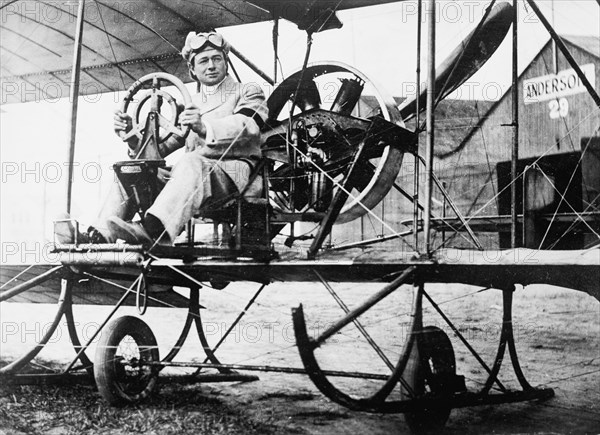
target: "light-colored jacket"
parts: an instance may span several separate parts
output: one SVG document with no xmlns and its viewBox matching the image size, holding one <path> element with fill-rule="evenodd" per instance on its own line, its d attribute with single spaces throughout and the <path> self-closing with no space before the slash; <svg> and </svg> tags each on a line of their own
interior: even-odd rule
<svg viewBox="0 0 600 435">
<path fill-rule="evenodd" d="M 225 79 L 218 85 L 214 87 L 201 86 L 200 92 L 192 97 L 193 104 L 198 107 L 203 115 L 202 119 L 207 128 L 206 138 L 202 138 L 196 133 L 191 131 L 185 141 L 186 152 L 198 151 L 201 155 L 211 159 L 236 160 L 246 160 L 250 162 L 254 162 L 261 157 L 260 144 L 260 129 L 267 118 L 268 112 L 264 94 L 259 85 L 255 83 L 238 83 L 231 76 L 227 75 Z M 160 154 L 164 157 L 184 145 L 181 138 L 173 138 L 162 144 L 160 148 Z"/>
</svg>

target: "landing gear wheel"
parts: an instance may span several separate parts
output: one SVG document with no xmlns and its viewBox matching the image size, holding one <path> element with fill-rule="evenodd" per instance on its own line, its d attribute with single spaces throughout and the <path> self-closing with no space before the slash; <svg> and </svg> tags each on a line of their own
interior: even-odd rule
<svg viewBox="0 0 600 435">
<path fill-rule="evenodd" d="M 156 366 L 149 366 L 144 363 L 159 361 L 159 353 L 156 340 L 149 326 L 139 318 L 131 316 L 123 316 L 111 322 L 101 337 L 96 350 L 94 366 L 94 374 L 96 383 L 101 396 L 113 406 L 118 406 L 130 403 L 136 403 L 148 397 L 152 392 L 156 384 L 159 370 Z"/>
<path fill-rule="evenodd" d="M 413 359 L 408 365 L 404 373 L 404 379 L 411 387 L 414 397 L 409 396 L 403 387 L 401 391 L 403 398 L 407 399 L 428 396 L 438 398 L 445 395 L 451 396 L 456 390 L 456 368 L 455 357 L 452 345 L 447 335 L 440 328 L 429 326 L 424 328 L 417 338 L 418 358 Z M 404 414 L 405 421 L 413 433 L 436 433 L 442 429 L 450 415 L 451 406 L 442 406 L 434 409 L 428 409 Z"/>
</svg>

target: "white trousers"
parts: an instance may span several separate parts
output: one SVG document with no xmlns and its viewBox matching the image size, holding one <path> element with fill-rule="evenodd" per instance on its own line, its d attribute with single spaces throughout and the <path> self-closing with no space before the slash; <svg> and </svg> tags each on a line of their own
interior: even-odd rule
<svg viewBox="0 0 600 435">
<path fill-rule="evenodd" d="M 248 182 L 251 170 L 250 163 L 240 160 L 225 160 L 219 161 L 206 158 L 196 151 L 183 154 L 171 172 L 167 182 L 153 204 L 147 211 L 161 221 L 171 241 L 179 235 L 190 218 L 200 213 L 202 208 L 209 207 L 211 203 L 241 191 Z M 108 230 L 106 221 L 107 217 L 116 216 L 128 221 L 133 219 L 137 211 L 133 198 L 128 198 L 118 180 L 113 187 L 94 226 L 99 231 L 110 241 L 113 241 Z"/>
</svg>

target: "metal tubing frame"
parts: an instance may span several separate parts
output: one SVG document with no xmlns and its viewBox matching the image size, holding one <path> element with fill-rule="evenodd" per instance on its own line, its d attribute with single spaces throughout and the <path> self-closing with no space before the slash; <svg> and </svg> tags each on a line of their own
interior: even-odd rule
<svg viewBox="0 0 600 435">
<path fill-rule="evenodd" d="M 66 292 L 65 299 L 66 297 L 66 304 L 64 316 L 67 322 L 67 328 L 72 345 L 82 364 L 83 368 L 87 371 L 90 376 L 93 375 L 93 363 L 86 354 L 78 335 L 75 326 L 73 310 L 72 293 L 74 285 L 74 278 L 63 279 L 63 284 L 69 287 Z"/>
<path fill-rule="evenodd" d="M 293 310 L 294 327 L 300 353 L 306 372 L 320 391 L 332 400 L 353 410 L 380 413 L 394 413 L 417 412 L 438 407 L 458 408 L 471 406 L 518 402 L 529 400 L 544 400 L 555 396 L 552 388 L 534 388 L 527 382 L 519 364 L 512 327 L 512 297 L 514 289 L 503 289 L 503 325 L 497 353 L 492 370 L 484 363 L 474 350 L 471 351 L 489 374 L 484 387 L 480 391 L 455 393 L 451 397 L 426 394 L 422 397 L 417 397 L 409 391 L 409 399 L 385 401 L 399 381 L 404 385 L 403 372 L 414 350 L 418 351 L 418 334 L 423 330 L 422 317 L 422 300 L 423 294 L 462 341 L 466 341 L 423 288 L 424 284 L 418 275 L 415 280 L 418 286 L 413 307 L 413 319 L 410 331 L 399 362 L 385 384 L 374 396 L 359 399 L 351 397 L 340 391 L 328 381 L 327 376 L 337 376 L 321 370 L 314 356 L 314 351 L 322 339 L 311 340 L 308 336 L 302 305 Z M 521 391 L 507 390 L 498 379 L 498 375 L 507 345 L 516 376 L 522 388 Z M 500 387 L 501 394 L 488 394 L 494 382 Z M 362 313 L 355 312 L 354 319 Z M 469 350 L 473 349 L 467 344 Z"/>
<path fill-rule="evenodd" d="M 32 361 L 44 348 L 54 334 L 64 315 L 66 320 L 68 332 L 74 349 L 76 353 L 75 361 L 80 360 L 84 368 L 91 374 L 93 364 L 85 353 L 85 348 L 81 344 L 75 328 L 73 312 L 72 308 L 73 304 L 72 300 L 73 280 L 73 276 L 67 276 L 61 280 L 61 291 L 57 303 L 58 307 L 54 319 L 46 333 L 34 347 L 17 359 L 4 367 L 0 368 L 0 375 L 4 375 L 19 376 L 19 370 Z M 62 265 L 60 268 L 56 268 L 43 275 L 27 282 L 28 286 L 22 287 L 19 293 L 28 289 L 48 279 L 55 274 L 57 270 L 62 269 Z M 40 282 L 39 278 L 45 275 L 45 279 Z M 60 374 L 65 374 L 70 370 L 66 369 Z M 45 375 L 35 375 L 38 377 Z M 47 374 L 51 376 L 54 374 Z"/>
<path fill-rule="evenodd" d="M 129 288 L 125 288 L 125 293 L 102 323 L 94 335 L 82 346 L 75 327 L 73 311 L 72 292 L 74 285 L 74 278 L 72 272 L 67 278 L 63 278 L 58 303 L 58 310 L 50 327 L 42 339 L 28 352 L 16 360 L 4 367 L 0 368 L 0 376 L 19 376 L 18 371 L 35 358 L 43 349 L 53 335 L 64 316 L 66 320 L 68 332 L 76 354 L 75 358 L 59 373 L 27 375 L 21 375 L 26 383 L 35 380 L 63 377 L 76 369 L 75 363 L 79 360 L 89 375 L 93 375 L 93 363 L 85 352 L 97 335 L 105 326 L 131 293 L 138 293 L 133 288 L 139 285 L 144 273 L 140 274 L 133 282 Z M 200 314 L 199 293 L 199 288 L 190 288 L 190 294 L 187 317 L 181 332 L 176 342 L 167 355 L 158 364 L 165 366 L 183 365 L 188 366 L 194 366 L 194 363 L 173 363 L 172 361 L 178 354 L 189 334 L 193 322 L 195 325 L 199 340 L 206 355 L 204 366 L 218 369 L 222 375 L 232 375 L 235 379 L 227 377 L 215 379 L 219 381 L 235 380 L 240 381 L 257 380 L 257 376 L 239 375 L 218 360 L 214 353 L 255 300 L 265 286 L 263 284 L 215 348 L 210 348 L 205 335 Z M 40 283 L 40 276 L 27 282 L 27 286 L 20 285 L 18 294 Z M 44 281 L 55 275 L 63 266 L 51 270 L 42 276 Z"/>
<path fill-rule="evenodd" d="M 487 394 L 496 380 L 502 364 L 506 348 L 508 346 L 514 372 L 524 392 L 525 391 L 535 390 L 527 381 L 521 369 L 516 350 L 512 325 L 512 302 L 514 289 L 503 289 L 503 321 L 500 339 L 498 349 L 493 366 L 492 372 L 489 376 L 484 386 L 479 394 Z"/>
<path fill-rule="evenodd" d="M 405 345 L 396 365 L 382 387 L 373 396 L 366 398 L 354 398 L 341 391 L 327 380 L 328 373 L 321 369 L 314 355 L 314 351 L 323 340 L 324 335 L 330 336 L 329 330 L 338 331 L 344 326 L 351 322 L 384 297 L 405 283 L 413 276 L 411 268 L 404 271 L 398 279 L 367 300 L 357 309 L 350 311 L 348 315 L 315 340 L 309 339 L 302 305 L 292 310 L 293 314 L 294 329 L 297 343 L 302 361 L 308 375 L 320 391 L 330 399 L 353 410 L 372 412 L 395 413 L 403 401 L 385 401 L 389 395 L 399 382 L 412 394 L 412 388 L 403 380 L 402 375 L 410 357 L 418 331 L 422 329 L 421 298 L 422 293 L 419 289 L 416 293 L 415 303 L 413 307 L 413 319 L 411 327 L 411 332 L 407 338 Z"/>
<path fill-rule="evenodd" d="M 210 360 L 210 364 L 222 365 L 214 354 L 219 345 L 212 349 L 208 344 L 202 323 L 200 312 L 201 307 L 199 303 L 199 288 L 195 287 L 190 288 L 190 295 L 186 320 L 178 339 L 167 355 L 160 362 L 165 366 L 171 366 L 172 361 L 180 351 L 188 336 L 193 322 L 195 325 L 197 334 L 206 356 L 205 363 Z M 229 371 L 221 373 L 231 373 Z M 227 332 L 225 336 L 229 334 Z"/>
<path fill-rule="evenodd" d="M 46 333 L 35 346 L 22 356 L 4 367 L 0 368 L 0 375 L 13 375 L 34 359 L 45 346 L 53 335 L 57 328 L 70 302 L 70 298 L 67 297 L 67 294 L 70 290 L 70 286 L 62 285 L 58 301 L 58 308 L 53 321 Z"/>
<path fill-rule="evenodd" d="M 492 368 L 484 385 L 480 391 L 480 395 L 488 394 L 494 383 L 498 381 L 498 385 L 501 385 L 498 376 L 502 364 L 507 342 L 507 333 L 506 335 L 507 328 L 511 328 L 511 323 L 507 323 L 506 316 L 507 316 L 507 309 L 506 304 L 504 304 L 503 319 L 503 323 L 497 351 Z M 503 290 L 503 301 L 505 301 L 505 296 L 506 292 Z M 508 315 L 509 319 L 508 322 L 510 322 L 510 312 Z M 510 311 L 512 307 L 508 307 L 508 311 Z M 507 392 L 504 388 L 502 391 Z"/>
<path fill-rule="evenodd" d="M 426 297 L 429 302 L 442 318 L 448 324 L 455 334 L 467 348 L 480 364 L 487 372 L 490 377 L 492 377 L 493 370 L 489 368 L 489 367 L 481 357 L 469 343 L 451 321 L 439 307 L 427 292 L 423 291 L 424 296 Z M 498 386 L 503 392 L 507 391 L 501 382 L 494 375 L 494 379 Z"/>
<path fill-rule="evenodd" d="M 185 367 L 195 367 L 199 369 L 206 368 L 214 368 L 222 370 L 227 370 L 232 373 L 231 377 L 236 375 L 235 370 L 270 372 L 293 374 L 307 374 L 306 370 L 301 368 L 261 365 L 231 364 L 200 363 L 191 361 L 193 362 L 144 362 L 145 366 Z M 350 372 L 330 370 L 323 371 L 326 375 L 336 377 L 381 380 L 386 380 L 389 376 L 370 373 L 360 372 Z M 225 377 L 218 380 L 227 380 L 227 377 Z"/>
<path fill-rule="evenodd" d="M 512 305 L 514 289 L 503 291 L 503 305 L 504 309 L 503 322 L 503 333 L 507 342 L 514 372 L 524 391 L 539 390 L 532 387 L 525 378 L 518 359 L 514 337 L 512 323 Z M 553 390 L 551 390 L 553 395 Z"/>
<path fill-rule="evenodd" d="M 340 251 L 357 247 L 361 247 L 384 242 L 391 240 L 408 236 L 414 231 L 411 229 L 403 232 L 388 235 L 360 241 L 356 242 L 349 243 L 328 248 L 328 252 L 336 251 Z"/>
<path fill-rule="evenodd" d="M 327 211 L 326 215 L 320 223 L 314 239 L 308 251 L 308 258 L 313 260 L 325 239 L 329 234 L 345 202 L 348 197 L 353 185 L 356 171 L 362 159 L 370 131 L 370 127 L 366 132 L 364 137 L 358 146 L 352 158 L 352 162 L 344 175 L 344 177 L 340 184 L 340 188 L 336 192 Z"/>
<path fill-rule="evenodd" d="M 249 301 L 225 333 L 217 343 L 211 350 L 214 353 L 226 339 L 247 312 L 249 308 L 253 305 L 255 301 L 262 291 L 266 286 L 264 283 L 257 291 Z M 206 363 L 210 358 L 207 357 L 204 362 Z"/>
<path fill-rule="evenodd" d="M 356 327 L 381 359 L 388 367 L 391 370 L 395 369 L 393 365 L 377 344 L 366 330 L 360 321 L 356 317 L 352 321 Z M 312 269 L 313 272 L 321 282 L 343 311 L 347 314 L 351 311 L 335 291 L 316 269 Z"/>
<path fill-rule="evenodd" d="M 136 308 L 140 316 L 142 316 L 146 313 L 148 305 L 148 286 L 145 274 L 143 271 L 137 283 L 136 290 Z"/>
<path fill-rule="evenodd" d="M 503 313 L 502 328 L 497 351 L 492 368 L 491 370 L 472 347 L 468 343 L 444 313 L 426 292 L 423 293 L 430 303 L 435 309 L 482 366 L 488 373 L 488 377 L 482 389 L 477 394 L 481 396 L 487 396 L 494 383 L 496 383 L 504 395 L 516 393 L 506 389 L 497 377 L 499 373 L 503 360 L 506 348 L 508 346 L 510 356 L 514 372 L 522 388 L 522 393 L 531 394 L 545 397 L 551 397 L 555 394 L 552 389 L 533 388 L 526 379 L 519 362 L 513 331 L 512 312 L 514 285 L 513 288 L 502 289 L 503 297 Z"/>
<path fill-rule="evenodd" d="M 190 299 L 188 305 L 188 311 L 184 325 L 180 334 L 176 342 L 168 353 L 161 361 L 161 363 L 168 363 L 172 361 L 177 355 L 181 349 L 187 338 L 193 321 L 195 320 L 196 312 L 193 308 L 199 309 L 199 306 L 193 307 L 192 300 L 192 289 L 190 289 Z"/>
<path fill-rule="evenodd" d="M 80 354 L 82 354 L 96 338 L 107 324 L 119 308 L 122 306 L 126 299 L 133 290 L 134 286 L 136 286 L 138 282 L 143 276 L 143 271 L 133 282 L 126 290 L 124 294 L 113 308 L 110 313 L 106 316 L 104 321 L 100 325 L 96 331 L 92 335 L 81 349 L 76 356 L 67 367 L 64 371 L 64 374 L 71 370 L 75 363 L 80 357 Z"/>
<path fill-rule="evenodd" d="M 199 339 L 208 360 L 213 364 L 221 364 L 208 344 L 204 331 L 200 314 L 199 293 L 199 287 L 190 288 L 190 295 L 188 307 L 188 313 L 185 323 L 178 339 L 165 358 L 158 364 L 172 365 L 172 361 L 179 352 L 189 333 L 192 321 L 194 322 Z M 65 375 L 71 369 L 74 363 L 83 353 L 120 307 L 133 289 L 144 277 L 146 269 L 144 269 L 140 275 L 136 278 L 128 289 L 126 289 L 125 293 L 105 319 L 96 332 L 81 349 L 77 356 L 64 371 Z M 253 380 L 257 377 L 238 375 L 236 380 Z M 227 369 L 219 369 L 223 375 L 232 373 Z"/>
<path fill-rule="evenodd" d="M 398 382 L 404 387 L 410 397 L 415 397 L 415 393 L 412 387 L 404 378 L 404 372 L 409 361 L 413 353 L 413 348 L 416 349 L 418 336 L 421 332 L 423 327 L 422 318 L 422 306 L 423 286 L 422 282 L 415 282 L 413 286 L 414 295 L 413 306 L 413 310 L 411 314 L 411 320 L 410 332 L 404 344 L 402 353 L 396 366 L 392 374 L 386 384 L 375 394 L 374 399 L 378 401 L 384 401 L 389 395 Z"/>
<path fill-rule="evenodd" d="M 190 301 L 187 321 L 185 326 L 189 333 L 189 327 L 193 319 L 198 336 L 206 357 L 203 363 L 186 362 L 176 363 L 171 362 L 173 358 L 163 359 L 162 366 L 197 367 L 196 371 L 191 377 L 197 380 L 201 379 L 205 382 L 238 381 L 251 381 L 258 380 L 257 376 L 240 374 L 235 371 L 236 365 L 226 364 L 221 363 L 215 354 L 216 351 L 246 313 L 259 295 L 266 286 L 264 283 L 251 299 L 230 327 L 213 348 L 208 344 L 202 323 L 200 312 L 199 296 L 200 290 L 199 286 L 190 288 Z M 202 368 L 215 368 L 221 373 L 216 376 L 212 374 L 201 374 Z M 173 348 L 170 354 L 174 353 L 173 357 L 178 353 L 180 346 L 177 349 Z"/>
<path fill-rule="evenodd" d="M 203 349 L 208 360 L 209 360 L 214 364 L 220 364 L 220 362 L 214 353 L 213 349 L 209 346 L 204 330 L 200 314 L 199 299 L 200 288 L 196 287 L 194 288 L 190 288 L 190 311 L 194 310 L 194 323 L 196 327 L 197 334 Z M 223 373 L 228 373 L 227 371 L 223 371 Z"/>
<path fill-rule="evenodd" d="M 335 323 L 322 333 L 319 337 L 312 341 L 312 346 L 316 348 L 330 337 L 340 331 L 345 326 L 352 322 L 357 317 L 361 315 L 373 306 L 397 289 L 400 285 L 404 284 L 407 280 L 412 275 L 416 268 L 415 266 L 411 266 L 402 272 L 399 277 L 366 300 L 359 306 L 350 311 L 347 315 Z"/>
</svg>

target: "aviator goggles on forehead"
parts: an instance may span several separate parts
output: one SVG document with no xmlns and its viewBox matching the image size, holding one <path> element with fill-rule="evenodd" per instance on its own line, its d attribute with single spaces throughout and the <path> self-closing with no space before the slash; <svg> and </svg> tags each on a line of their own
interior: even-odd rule
<svg viewBox="0 0 600 435">
<path fill-rule="evenodd" d="M 211 45 L 216 48 L 224 50 L 225 48 L 225 42 L 223 37 L 219 34 L 212 32 L 208 33 L 199 33 L 191 37 L 189 41 L 189 45 L 192 50 L 196 51 L 202 48 L 207 45 Z"/>
</svg>

